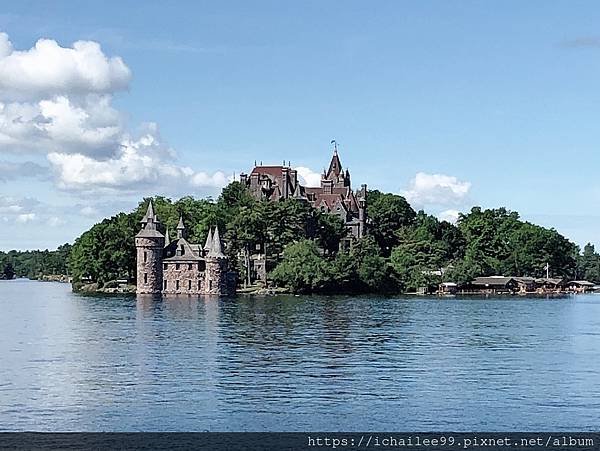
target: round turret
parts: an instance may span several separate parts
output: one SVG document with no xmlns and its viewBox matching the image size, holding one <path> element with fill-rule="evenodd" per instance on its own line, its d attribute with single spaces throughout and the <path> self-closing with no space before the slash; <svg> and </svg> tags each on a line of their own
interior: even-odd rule
<svg viewBox="0 0 600 451">
<path fill-rule="evenodd" d="M 137 265 L 137 294 L 154 294 L 161 293 L 163 281 L 162 261 L 165 242 L 165 236 L 157 230 L 156 226 L 158 221 L 154 213 L 151 201 L 146 214 L 142 220 L 142 228 L 135 238 L 137 256 L 136 261 Z"/>
</svg>

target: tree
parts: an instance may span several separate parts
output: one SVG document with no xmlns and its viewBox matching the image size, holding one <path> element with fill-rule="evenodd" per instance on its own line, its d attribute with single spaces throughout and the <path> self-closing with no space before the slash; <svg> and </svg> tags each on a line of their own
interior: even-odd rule
<svg viewBox="0 0 600 451">
<path fill-rule="evenodd" d="M 578 259 L 577 272 L 577 276 L 586 280 L 596 283 L 600 283 L 600 255 L 595 250 L 595 246 L 588 242 L 584 247 L 582 255 Z"/>
<path fill-rule="evenodd" d="M 369 230 L 378 244 L 384 256 L 389 256 L 392 248 L 398 243 L 396 232 L 402 227 L 410 225 L 414 221 L 416 214 L 407 201 L 401 196 L 389 193 L 384 194 L 376 190 L 372 190 L 367 192 L 367 214 L 370 221 L 369 226 Z"/>
<path fill-rule="evenodd" d="M 13 267 L 12 263 L 8 262 L 4 265 L 3 274 L 4 279 L 9 280 L 14 279 L 15 275 L 15 271 Z"/>
<path fill-rule="evenodd" d="M 446 256 L 447 252 L 442 241 L 436 239 L 435 235 L 428 227 L 427 223 L 422 222 L 415 226 L 406 226 L 398 232 L 398 244 L 392 251 L 390 260 L 392 267 L 398 275 L 403 285 L 407 289 L 415 290 L 422 286 L 428 286 L 432 284 L 441 282 L 441 278 L 438 274 L 447 263 Z"/>
<path fill-rule="evenodd" d="M 296 292 L 313 292 L 322 290 L 329 286 L 332 278 L 331 267 L 329 263 L 320 255 L 318 248 L 315 242 L 311 240 L 302 240 L 286 247 L 281 261 L 274 270 L 271 275 L 274 282 L 281 286 L 285 286 Z"/>
<path fill-rule="evenodd" d="M 263 205 L 256 203 L 249 206 L 244 206 L 240 207 L 237 213 L 227 225 L 226 239 L 228 240 L 228 253 L 233 262 L 237 262 L 237 254 L 241 252 L 243 255 L 243 265 L 237 265 L 241 273 L 245 275 L 244 281 L 249 285 L 251 281 L 250 266 L 250 256 L 252 252 L 258 248 L 261 249 L 264 245 L 266 238 L 267 227 L 263 212 L 264 212 Z"/>
<path fill-rule="evenodd" d="M 339 216 L 316 211 L 316 237 L 321 248 L 329 254 L 334 254 L 339 250 L 341 240 L 347 236 L 348 230 Z"/>
</svg>

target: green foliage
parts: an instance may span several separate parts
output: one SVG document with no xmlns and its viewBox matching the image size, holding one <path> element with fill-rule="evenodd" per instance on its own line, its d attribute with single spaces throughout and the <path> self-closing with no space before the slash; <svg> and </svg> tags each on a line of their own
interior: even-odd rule
<svg viewBox="0 0 600 451">
<path fill-rule="evenodd" d="M 15 271 L 13 266 L 11 262 L 7 262 L 4 266 L 2 275 L 4 279 L 9 280 L 13 279 L 15 276 Z"/>
<path fill-rule="evenodd" d="M 13 250 L 6 253 L 0 251 L 0 278 L 26 277 L 34 279 L 39 278 L 43 275 L 64 275 L 68 274 L 68 260 L 71 249 L 71 245 L 65 244 L 52 251 L 47 250 L 19 251 Z M 11 274 L 13 277 L 6 277 Z"/>
<path fill-rule="evenodd" d="M 134 237 L 137 232 L 139 222 L 137 213 L 129 214 L 121 213 L 95 225 L 79 237 L 74 243 L 70 259 L 70 268 L 74 281 L 78 282 L 86 278 L 102 284 L 114 279 L 122 278 L 133 279 L 135 275 L 135 262 L 136 254 Z"/>
<path fill-rule="evenodd" d="M 540 277 L 545 276 L 545 266 L 549 263 L 552 276 L 568 278 L 574 277 L 577 263 L 578 247 L 553 229 L 548 229 L 520 220 L 518 214 L 505 209 L 485 210 L 475 206 L 468 215 L 461 215 L 458 225 L 466 241 L 465 254 L 463 267 L 474 268 L 477 275 L 507 275 Z"/>
<path fill-rule="evenodd" d="M 412 224 L 416 216 L 415 212 L 406 200 L 401 196 L 389 193 L 382 193 L 376 190 L 372 190 L 367 192 L 367 215 L 370 221 L 369 229 L 385 256 L 389 256 L 392 248 L 398 244 L 397 231 L 402 227 Z"/>
<path fill-rule="evenodd" d="M 580 256 L 578 247 L 553 229 L 548 229 L 520 220 L 519 215 L 503 208 L 486 210 L 476 207 L 460 217 L 457 226 L 421 212 L 416 213 L 403 197 L 374 190 L 367 194 L 369 234 L 360 240 L 352 239 L 349 248 L 339 246 L 347 237 L 347 230 L 339 217 L 315 210 L 308 203 L 292 199 L 276 202 L 257 201 L 241 183 L 234 182 L 225 187 L 216 201 L 188 196 L 175 201 L 162 197 L 152 198 L 155 211 L 161 221 L 159 228 L 163 233 L 168 226 L 171 239 L 175 239 L 179 216 L 184 217 L 189 241 L 203 244 L 210 228 L 218 225 L 226 243 L 225 252 L 244 280 L 249 274 L 252 253 L 266 253 L 268 269 L 274 268 L 270 275 L 276 283 L 299 292 L 373 292 L 411 290 L 445 281 L 466 282 L 479 275 L 545 276 L 545 265 L 550 264 L 550 275 L 571 279 L 577 277 L 600 283 L 600 257 L 589 243 Z M 119 278 L 135 279 L 135 237 L 148 204 L 146 197 L 131 214 L 121 213 L 97 224 L 77 238 L 73 246 L 65 245 L 54 251 L 0 252 L 0 277 L 17 276 L 38 277 L 43 274 L 72 274 L 76 282 L 89 278 L 101 285 Z"/>
<path fill-rule="evenodd" d="M 577 273 L 576 278 L 582 278 L 591 282 L 600 283 L 600 255 L 595 250 L 595 246 L 589 243 L 584 246 L 583 254 L 578 258 Z"/>
<path fill-rule="evenodd" d="M 316 237 L 321 248 L 331 255 L 335 254 L 339 250 L 341 240 L 347 236 L 348 232 L 342 219 L 339 216 L 323 213 L 317 210 L 316 215 Z"/>
<path fill-rule="evenodd" d="M 330 283 L 333 275 L 331 264 L 321 256 L 318 247 L 314 241 L 305 239 L 287 246 L 283 254 L 282 260 L 272 273 L 271 276 L 277 284 L 288 287 L 295 292 L 311 292 L 320 291 L 326 288 Z"/>
</svg>

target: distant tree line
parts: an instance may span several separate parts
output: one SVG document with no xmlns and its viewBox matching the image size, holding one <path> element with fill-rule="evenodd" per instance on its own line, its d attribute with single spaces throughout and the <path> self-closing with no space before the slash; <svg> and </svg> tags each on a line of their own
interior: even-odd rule
<svg viewBox="0 0 600 451">
<path fill-rule="evenodd" d="M 52 251 L 48 250 L 19 251 L 13 250 L 6 252 L 0 251 L 0 279 L 12 279 L 16 277 L 25 277 L 33 279 L 39 278 L 45 275 L 68 275 L 68 264 L 72 246 L 69 244 L 64 244 L 57 249 Z"/>
<path fill-rule="evenodd" d="M 187 227 L 189 242 L 203 243 L 210 227 L 218 225 L 226 244 L 226 252 L 243 281 L 248 273 L 251 255 L 259 251 L 266 254 L 270 280 L 279 286 L 287 287 L 296 292 L 390 292 L 409 291 L 444 281 L 467 282 L 476 276 L 499 275 L 545 277 L 548 263 L 551 276 L 571 279 L 585 279 L 600 284 L 600 256 L 590 243 L 582 250 L 556 231 L 521 220 L 518 214 L 502 208 L 485 210 L 475 206 L 453 224 L 412 208 L 403 196 L 372 190 L 367 193 L 368 235 L 346 247 L 340 245 L 347 232 L 341 220 L 334 215 L 325 214 L 294 198 L 279 202 L 258 201 L 237 181 L 224 188 L 218 200 L 184 197 L 175 201 L 162 197 L 153 198 L 155 210 L 162 224 L 162 231 L 169 230 L 171 239 L 175 239 L 177 221 L 181 215 Z M 70 273 L 76 281 L 88 279 L 102 284 L 120 278 L 135 279 L 135 237 L 147 206 L 147 197 L 131 213 L 120 213 L 97 224 L 77 238 L 72 247 L 66 245 L 53 252 L 43 251 L 0 253 L 0 269 L 4 268 L 5 277 L 11 273 L 30 277 L 45 273 Z"/>
</svg>

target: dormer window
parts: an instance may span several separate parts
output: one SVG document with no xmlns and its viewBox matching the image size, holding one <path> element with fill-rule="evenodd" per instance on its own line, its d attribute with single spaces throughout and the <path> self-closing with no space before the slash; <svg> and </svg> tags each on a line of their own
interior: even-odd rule
<svg viewBox="0 0 600 451">
<path fill-rule="evenodd" d="M 184 245 L 180 245 L 180 255 L 184 255 L 185 253 Z"/>
</svg>

